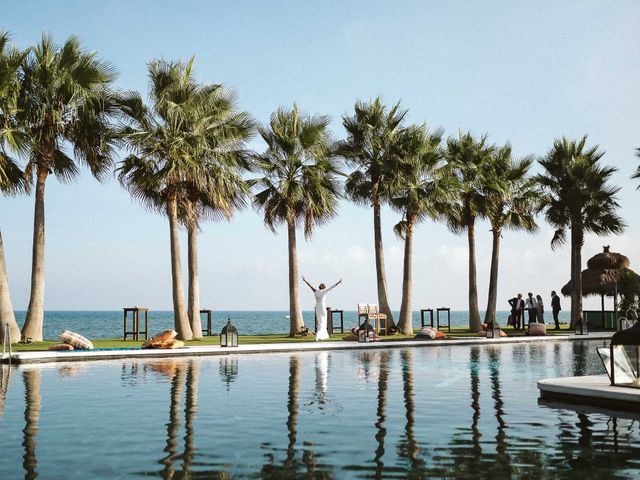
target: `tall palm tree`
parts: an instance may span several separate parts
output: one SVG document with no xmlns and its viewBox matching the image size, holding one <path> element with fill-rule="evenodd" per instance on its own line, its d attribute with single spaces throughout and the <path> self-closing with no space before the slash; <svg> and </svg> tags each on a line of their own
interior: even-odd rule
<svg viewBox="0 0 640 480">
<path fill-rule="evenodd" d="M 469 318 L 469 328 L 473 331 L 480 331 L 482 327 L 478 307 L 476 254 L 475 235 L 475 225 L 476 219 L 486 217 L 486 184 L 485 171 L 496 148 L 492 145 L 488 144 L 486 135 L 476 139 L 469 133 L 460 133 L 458 138 L 448 138 L 445 157 L 458 180 L 458 207 L 451 210 L 448 216 L 448 222 L 450 229 L 456 233 L 467 233 L 469 253 L 468 266 L 469 275 L 468 284 Z"/>
<path fill-rule="evenodd" d="M 234 93 L 219 86 L 207 86 L 208 90 L 207 108 L 202 110 L 202 117 L 198 120 L 207 127 L 200 130 L 208 136 L 209 147 L 203 155 L 202 161 L 206 163 L 205 175 L 195 182 L 185 181 L 183 201 L 179 210 L 181 219 L 187 229 L 188 239 L 188 313 L 194 338 L 202 338 L 202 329 L 200 315 L 200 303 L 197 237 L 201 222 L 206 219 L 231 219 L 236 210 L 245 206 L 245 201 L 249 194 L 250 186 L 242 177 L 242 172 L 248 168 L 247 156 L 244 149 L 245 143 L 253 133 L 254 123 L 248 113 L 237 111 Z"/>
<path fill-rule="evenodd" d="M 29 179 L 35 178 L 35 205 L 30 299 L 25 322 L 22 331 L 22 336 L 42 341 L 45 275 L 45 187 L 47 178 L 52 174 L 65 183 L 78 177 L 80 164 L 86 165 L 97 179 L 102 179 L 112 165 L 115 140 L 113 119 L 118 114 L 117 99 L 110 87 L 115 77 L 115 70 L 111 65 L 98 58 L 94 52 L 85 51 L 76 37 L 70 36 L 62 46 L 55 45 L 51 37 L 44 35 L 39 43 L 30 49 L 22 64 L 20 92 L 17 100 L 16 123 L 25 139 L 24 148 L 29 159 L 25 171 Z"/>
<path fill-rule="evenodd" d="M 395 232 L 405 243 L 404 256 L 402 298 L 398 328 L 402 334 L 409 335 L 413 333 L 412 320 L 412 258 L 413 236 L 415 225 L 427 218 L 435 218 L 444 213 L 447 206 L 453 199 L 449 192 L 454 191 L 455 177 L 447 173 L 442 161 L 442 152 L 440 146 L 443 133 L 440 129 L 430 133 L 425 125 L 409 127 L 402 132 L 402 147 L 404 163 L 390 202 L 393 208 L 402 213 L 402 219 L 394 228 Z"/>
<path fill-rule="evenodd" d="M 488 179 L 486 186 L 487 192 L 487 216 L 489 220 L 493 237 L 489 287 L 487 308 L 485 314 L 485 324 L 494 321 L 497 307 L 497 293 L 500 247 L 503 229 L 524 230 L 530 232 L 536 231 L 538 227 L 535 221 L 535 215 L 539 209 L 540 195 L 537 181 L 528 175 L 533 159 L 529 157 L 517 160 L 512 157 L 512 150 L 510 144 L 497 149 L 491 158 Z"/>
<path fill-rule="evenodd" d="M 343 116 L 343 125 L 347 133 L 347 138 L 337 143 L 337 153 L 357 168 L 348 178 L 346 184 L 346 193 L 355 203 L 373 207 L 374 220 L 374 243 L 377 283 L 378 300 L 380 311 L 387 315 L 390 329 L 396 329 L 388 299 L 381 225 L 381 207 L 390 197 L 390 187 L 397 177 L 399 164 L 402 160 L 398 152 L 398 141 L 407 110 L 401 109 L 399 103 L 388 110 L 379 97 L 369 103 L 357 101 L 354 107 L 354 116 Z"/>
<path fill-rule="evenodd" d="M 132 94 L 123 105 L 129 124 L 122 129 L 122 137 L 132 152 L 118 167 L 118 178 L 134 197 L 153 210 L 165 213 L 169 220 L 171 256 L 172 290 L 175 328 L 180 339 L 189 340 L 193 338 L 193 331 L 185 307 L 178 231 L 180 219 L 197 228 L 198 215 L 189 212 L 191 208 L 218 207 L 230 208 L 237 200 L 230 198 L 219 204 L 221 196 L 228 194 L 228 189 L 216 190 L 227 181 L 237 182 L 235 155 L 228 151 L 238 139 L 228 140 L 233 128 L 221 126 L 220 103 L 228 100 L 220 97 L 219 85 L 199 85 L 192 74 L 193 58 L 188 63 L 154 60 L 149 65 L 151 107 L 145 106 L 138 95 Z M 194 310 L 198 310 L 197 318 L 199 327 L 199 309 L 194 302 Z M 194 248 L 192 260 L 196 253 Z"/>
<path fill-rule="evenodd" d="M 611 176 L 618 170 L 614 167 L 601 165 L 600 161 L 604 154 L 597 145 L 590 147 L 586 146 L 587 136 L 579 140 L 557 139 L 547 154 L 539 162 L 545 171 L 537 177 L 545 192 L 543 203 L 546 219 L 556 230 L 551 243 L 552 249 L 566 242 L 568 229 L 570 233 L 571 255 L 571 325 L 574 326 L 582 318 L 582 265 L 581 252 L 586 232 L 598 235 L 617 234 L 622 232 L 625 226 L 617 211 L 619 207 L 616 196 L 619 188 L 608 185 Z"/>
<path fill-rule="evenodd" d="M 337 200 L 341 194 L 338 182 L 339 171 L 332 149 L 332 142 L 327 128 L 330 120 L 327 116 L 310 116 L 302 114 L 294 103 L 292 110 L 280 108 L 272 114 L 268 127 L 259 127 L 258 132 L 267 145 L 265 153 L 254 155 L 255 168 L 264 175 L 256 181 L 259 190 L 254 197 L 254 205 L 264 211 L 264 224 L 274 231 L 277 224 L 286 223 L 288 235 L 290 317 L 290 336 L 295 336 L 304 325 L 299 298 L 299 281 L 297 260 L 296 227 L 303 223 L 305 237 L 309 238 L 317 225 L 325 223 L 335 215 Z"/>
<path fill-rule="evenodd" d="M 25 191 L 28 186 L 23 173 L 18 165 L 9 155 L 8 150 L 20 151 L 24 146 L 20 133 L 15 127 L 16 104 L 19 91 L 19 82 L 18 71 L 23 60 L 25 54 L 9 46 L 9 37 L 7 33 L 0 31 L 0 192 L 4 195 L 11 195 Z M 2 235 L 0 230 L 0 342 L 4 340 L 5 329 L 8 324 L 11 338 L 16 342 L 20 340 L 20 330 L 16 321 L 10 295 Z"/>
</svg>

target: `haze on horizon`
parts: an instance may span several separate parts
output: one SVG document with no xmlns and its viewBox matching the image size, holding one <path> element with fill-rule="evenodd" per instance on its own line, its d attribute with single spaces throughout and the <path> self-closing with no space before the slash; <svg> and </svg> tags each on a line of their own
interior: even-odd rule
<svg viewBox="0 0 640 480">
<path fill-rule="evenodd" d="M 640 59 L 638 55 L 640 4 L 636 2 L 472 2 L 337 2 L 225 2 L 113 1 L 101 4 L 74 0 L 63 3 L 6 1 L 0 28 L 11 32 L 14 43 L 21 48 L 33 44 L 47 31 L 59 42 L 76 33 L 85 45 L 113 64 L 120 73 L 115 86 L 147 93 L 146 62 L 154 58 L 187 59 L 195 55 L 195 73 L 200 82 L 223 83 L 237 91 L 240 106 L 264 124 L 276 107 L 296 102 L 304 112 L 330 114 L 335 138 L 343 138 L 341 116 L 352 112 L 355 99 L 367 100 L 381 95 L 388 105 L 400 100 L 409 111 L 409 121 L 444 128 L 447 136 L 468 130 L 499 144 L 510 142 L 516 155 L 544 155 L 558 136 L 576 138 L 589 133 L 589 141 L 607 152 L 604 160 L 620 169 L 612 181 L 620 187 L 621 214 L 628 226 L 623 236 L 604 238 L 588 236 L 583 251 L 583 262 L 606 246 L 631 258 L 631 268 L 640 269 L 640 194 L 630 176 L 639 165 L 633 151 L 640 146 Z M 47 183 L 46 310 L 113 310 L 138 303 L 159 311 L 172 309 L 167 218 L 145 210 L 112 178 L 100 185 L 85 169 L 78 183 L 61 184 L 54 180 Z M 287 310 L 288 298 L 286 231 L 272 234 L 263 224 L 261 215 L 248 207 L 231 222 L 204 223 L 200 243 L 200 273 L 202 306 L 216 310 Z M 372 211 L 343 201 L 337 219 L 318 229 L 310 242 L 299 241 L 299 269 L 311 282 L 333 282 L 342 277 L 345 283 L 330 294 L 329 304 L 352 311 L 358 302 L 376 302 Z M 467 308 L 467 237 L 451 234 L 444 225 L 426 221 L 416 229 L 414 251 L 414 308 L 445 305 L 461 311 Z M 502 245 L 498 311 L 507 309 L 506 299 L 518 292 L 540 293 L 548 306 L 550 290 L 559 290 L 569 279 L 569 246 L 552 251 L 549 245 L 553 230 L 539 217 L 540 231 L 535 235 L 506 231 Z M 33 215 L 33 197 L 0 198 L 0 212 L 13 304 L 17 311 L 26 309 L 29 296 Z M 402 277 L 402 244 L 391 231 L 400 216 L 387 208 L 382 213 L 391 308 L 399 309 Z M 490 226 L 484 221 L 477 228 L 479 298 L 481 310 L 486 306 L 491 246 Z M 300 291 L 303 309 L 312 309 L 314 298 L 305 287 Z M 599 299 L 588 299 L 584 308 L 598 308 Z M 250 146 L 262 151 L 262 141 L 254 140 Z M 569 310 L 569 299 L 563 299 L 564 310 Z"/>
</svg>

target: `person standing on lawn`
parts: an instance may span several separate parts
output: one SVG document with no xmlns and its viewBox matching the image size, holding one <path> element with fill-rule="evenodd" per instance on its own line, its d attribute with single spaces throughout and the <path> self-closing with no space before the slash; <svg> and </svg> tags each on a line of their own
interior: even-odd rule
<svg viewBox="0 0 640 480">
<path fill-rule="evenodd" d="M 522 312 L 524 308 L 524 302 L 522 298 L 522 294 L 518 293 L 517 297 L 513 298 L 508 301 L 511 306 L 512 322 L 514 329 L 519 329 L 520 327 Z"/>
<path fill-rule="evenodd" d="M 556 292 L 552 290 L 551 295 L 551 305 L 553 317 L 555 324 L 555 329 L 559 331 L 560 327 L 558 315 L 561 310 L 560 299 Z"/>
<path fill-rule="evenodd" d="M 321 283 L 317 289 L 313 286 L 303 276 L 303 280 L 314 293 L 316 301 L 315 312 L 317 323 L 316 341 L 324 340 L 329 338 L 327 327 L 327 317 L 326 296 L 328 292 L 337 286 L 342 283 L 342 279 L 329 288 L 326 288 L 325 284 Z"/>
</svg>

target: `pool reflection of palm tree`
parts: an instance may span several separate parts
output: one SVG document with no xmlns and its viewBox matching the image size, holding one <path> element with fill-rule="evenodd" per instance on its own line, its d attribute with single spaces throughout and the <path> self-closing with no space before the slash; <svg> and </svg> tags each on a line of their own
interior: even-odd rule
<svg viewBox="0 0 640 480">
<path fill-rule="evenodd" d="M 387 431 L 385 426 L 386 414 L 386 403 L 388 387 L 388 374 L 389 352 L 383 351 L 380 355 L 380 368 L 378 380 L 378 392 L 377 415 L 377 420 L 375 424 L 376 430 L 375 438 L 377 443 L 374 460 L 375 464 L 375 478 L 379 479 L 383 477 L 384 462 L 382 460 L 385 452 L 384 443 Z"/>
<path fill-rule="evenodd" d="M 471 404 L 473 411 L 471 431 L 472 429 L 472 457 L 474 462 L 479 466 L 482 458 L 482 449 L 480 441 L 482 435 L 478 426 L 480 418 L 479 364 L 480 350 L 476 347 L 472 347 L 470 350 L 470 370 L 471 390 L 472 402 Z"/>
<path fill-rule="evenodd" d="M 420 450 L 419 445 L 415 437 L 413 429 L 415 424 L 415 407 L 413 391 L 412 350 L 406 349 L 401 352 L 402 368 L 403 390 L 406 420 L 405 427 L 405 432 L 398 445 L 398 453 L 400 457 L 408 459 L 410 464 L 410 478 L 420 474 L 424 467 L 424 461 L 419 457 Z"/>
<path fill-rule="evenodd" d="M 37 466 L 36 447 L 36 436 L 38 432 L 41 406 L 41 395 L 40 391 L 41 381 L 41 371 L 38 367 L 31 369 L 25 369 L 23 372 L 23 378 L 25 389 L 25 426 L 23 430 L 23 444 L 24 448 L 23 465 L 25 472 L 25 479 L 36 479 L 39 475 L 36 470 Z"/>
<path fill-rule="evenodd" d="M 451 441 L 451 448 L 438 455 L 438 458 L 442 458 L 447 463 L 445 472 L 451 469 L 455 469 L 457 475 L 461 478 L 472 478 L 480 472 L 482 467 L 482 447 L 480 442 L 481 434 L 479 427 L 480 413 L 480 384 L 479 373 L 480 351 L 479 347 L 470 347 L 469 362 L 470 385 L 472 417 L 470 428 L 461 428 L 459 432 L 455 433 Z"/>
<path fill-rule="evenodd" d="M 511 464 L 510 457 L 507 451 L 508 449 L 506 430 L 507 426 L 504 417 L 504 404 L 501 393 L 500 374 L 500 349 L 491 347 L 488 351 L 490 375 L 492 390 L 492 396 L 494 400 L 495 414 L 498 426 L 495 439 L 496 441 L 497 463 L 501 475 L 509 478 L 513 474 Z"/>
<path fill-rule="evenodd" d="M 289 380 L 287 398 L 287 406 L 288 414 L 286 422 L 288 440 L 285 459 L 281 465 L 275 461 L 275 453 L 270 453 L 265 456 L 268 461 L 263 466 L 260 473 L 261 478 L 268 479 L 311 478 L 318 479 L 333 478 L 330 472 L 317 469 L 316 455 L 311 449 L 305 448 L 300 459 L 297 455 L 296 446 L 298 439 L 299 395 L 301 376 L 301 358 L 293 354 L 289 360 Z"/>
<path fill-rule="evenodd" d="M 190 360 L 188 366 L 186 381 L 185 412 L 185 429 L 183 461 L 183 471 L 188 479 L 195 452 L 195 436 L 194 421 L 196 417 L 198 404 L 198 388 L 200 363 L 194 360 Z"/>
<path fill-rule="evenodd" d="M 274 460 L 275 455 L 271 453 L 265 456 L 269 459 L 269 463 L 264 464 L 261 470 L 261 477 L 266 479 L 269 478 L 280 479 L 295 477 L 300 465 L 296 458 L 297 428 L 299 409 L 299 391 L 301 374 L 299 357 L 292 355 L 289 360 L 289 378 L 287 398 L 287 409 L 288 413 L 286 424 L 288 435 L 288 440 L 286 453 L 286 457 L 282 465 L 276 464 Z"/>
<path fill-rule="evenodd" d="M 177 440 L 180 424 L 180 405 L 183 387 L 185 381 L 186 365 L 183 361 L 179 361 L 174 364 L 174 368 L 171 374 L 170 401 L 169 418 L 167 425 L 167 440 L 165 449 L 166 455 L 159 461 L 165 466 L 161 473 L 162 478 L 168 479 L 173 478 L 176 472 L 174 465 L 177 455 Z"/>
<path fill-rule="evenodd" d="M 5 403 L 11 377 L 11 364 L 0 364 L 0 418 L 3 416 Z"/>
</svg>

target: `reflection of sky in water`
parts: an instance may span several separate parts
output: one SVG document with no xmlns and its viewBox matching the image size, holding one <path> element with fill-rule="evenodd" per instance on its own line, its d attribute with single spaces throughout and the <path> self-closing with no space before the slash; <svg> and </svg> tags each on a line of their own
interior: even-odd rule
<svg viewBox="0 0 640 480">
<path fill-rule="evenodd" d="M 297 475 L 341 478 L 386 476 L 447 477 L 540 477 L 633 478 L 640 474 L 640 420 L 620 415 L 539 405 L 536 382 L 539 378 L 603 372 L 594 348 L 601 342 L 559 342 L 555 343 L 473 347 L 424 348 L 261 355 L 49 365 L 3 368 L 0 384 L 0 479 L 40 476 L 42 478 L 107 478 L 145 475 L 182 479 L 191 473 L 214 478 L 226 472 L 237 477 L 287 478 Z"/>
</svg>

